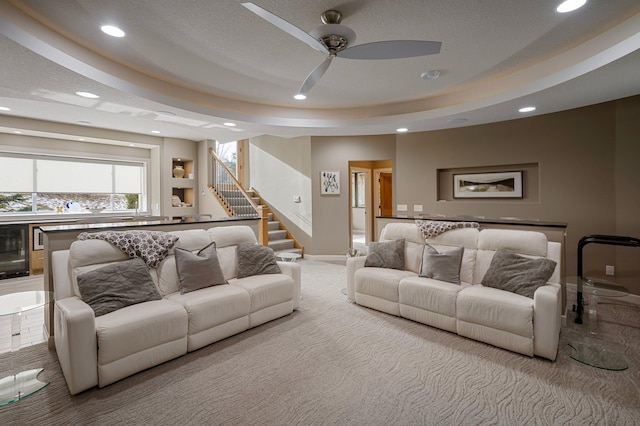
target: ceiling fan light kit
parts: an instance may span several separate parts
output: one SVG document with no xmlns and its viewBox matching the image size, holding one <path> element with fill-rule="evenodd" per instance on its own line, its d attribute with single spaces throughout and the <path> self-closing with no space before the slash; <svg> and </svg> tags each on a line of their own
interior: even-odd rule
<svg viewBox="0 0 640 426">
<path fill-rule="evenodd" d="M 437 41 L 409 40 L 395 40 L 374 42 L 351 46 L 356 41 L 356 33 L 350 28 L 340 24 L 343 15 L 337 10 L 328 10 L 321 14 L 322 25 L 307 33 L 294 25 L 253 3 L 247 2 L 241 4 L 256 15 L 315 49 L 329 56 L 309 74 L 298 91 L 298 95 L 305 95 L 318 83 L 329 67 L 334 58 L 369 60 L 400 59 L 436 54 L 440 52 L 442 43 Z"/>
</svg>

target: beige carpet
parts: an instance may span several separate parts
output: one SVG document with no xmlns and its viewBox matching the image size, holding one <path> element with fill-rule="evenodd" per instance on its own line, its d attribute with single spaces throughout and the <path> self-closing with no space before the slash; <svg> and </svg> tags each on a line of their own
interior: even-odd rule
<svg viewBox="0 0 640 426">
<path fill-rule="evenodd" d="M 562 331 L 560 353 L 556 362 L 523 356 L 349 303 L 341 292 L 346 283 L 345 266 L 303 260 L 303 297 L 300 310 L 291 315 L 214 344 L 101 389 L 92 389 L 74 397 L 69 395 L 54 354 L 42 344 L 20 351 L 19 355 L 26 368 L 46 367 L 40 378 L 52 381 L 48 387 L 22 401 L 0 408 L 0 425 L 113 425 L 117 424 L 190 425 L 472 425 L 490 424 L 511 425 L 623 425 L 640 424 L 640 313 L 637 306 L 602 300 L 600 307 L 601 331 L 629 361 L 629 370 L 609 371 L 594 368 L 569 359 L 573 351 L 566 343 L 585 328 L 571 322 Z M 0 359 L 0 371 L 8 362 L 4 353 Z"/>
</svg>

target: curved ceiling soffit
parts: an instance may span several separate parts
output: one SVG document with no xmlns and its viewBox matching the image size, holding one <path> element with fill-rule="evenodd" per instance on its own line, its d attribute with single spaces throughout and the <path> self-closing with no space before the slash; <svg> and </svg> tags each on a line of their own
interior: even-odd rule
<svg viewBox="0 0 640 426">
<path fill-rule="evenodd" d="M 32 51 L 70 70 L 110 87 L 156 102 L 189 111 L 233 120 L 274 126 L 320 128 L 377 125 L 403 120 L 418 120 L 439 118 L 471 111 L 516 99 L 560 84 L 592 71 L 616 60 L 638 49 L 640 45 L 640 14 L 636 14 L 617 26 L 562 54 L 506 76 L 475 84 L 462 90 L 412 101 L 354 108 L 332 109 L 293 108 L 255 103 L 217 96 L 160 80 L 122 65 L 76 43 L 36 21 L 17 9 L 9 7 L 0 5 L 0 33 Z"/>
</svg>

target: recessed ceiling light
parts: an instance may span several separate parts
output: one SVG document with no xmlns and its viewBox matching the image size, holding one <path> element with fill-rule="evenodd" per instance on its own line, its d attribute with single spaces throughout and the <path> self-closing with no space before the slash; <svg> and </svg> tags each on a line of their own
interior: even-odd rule
<svg viewBox="0 0 640 426">
<path fill-rule="evenodd" d="M 452 118 L 454 119 L 449 119 L 447 122 L 451 124 L 459 124 L 464 123 L 468 121 L 468 119 L 464 118 Z"/>
<path fill-rule="evenodd" d="M 81 137 L 77 139 L 80 141 L 85 141 L 85 139 Z"/>
<path fill-rule="evenodd" d="M 7 107 L 0 107 L 0 111 L 10 111 L 11 109 Z"/>
<path fill-rule="evenodd" d="M 231 127 L 235 127 L 236 125 L 235 123 L 231 122 L 227 122 L 223 123 L 224 126 Z"/>
<path fill-rule="evenodd" d="M 17 130 L 12 133 L 18 134 L 21 134 L 22 132 Z"/>
<path fill-rule="evenodd" d="M 421 74 L 421 78 L 423 79 L 430 80 L 437 79 L 440 75 L 440 71 L 438 70 L 429 70 L 431 71 L 424 72 Z"/>
<path fill-rule="evenodd" d="M 151 133 L 157 134 L 162 133 L 160 131 L 156 130 L 152 130 Z"/>
<path fill-rule="evenodd" d="M 116 37 L 120 38 L 125 36 L 125 32 L 121 29 L 115 26 L 109 25 L 105 25 L 101 27 L 101 29 L 104 33 L 113 37 Z"/>
<path fill-rule="evenodd" d="M 79 91 L 74 93 L 78 94 L 76 95 L 83 97 L 92 99 L 96 99 L 100 97 L 100 96 L 89 92 L 85 92 Z"/>
<path fill-rule="evenodd" d="M 396 130 L 399 134 L 400 133 L 408 132 L 408 128 L 404 128 L 405 127 L 401 128 L 397 128 Z"/>
<path fill-rule="evenodd" d="M 519 111 L 520 112 L 522 113 L 531 112 L 537 109 L 536 108 L 536 107 L 531 106 L 527 106 L 527 107 L 520 108 Z"/>
<path fill-rule="evenodd" d="M 81 120 L 76 122 L 79 124 L 84 125 L 89 125 L 92 123 L 89 121 Z"/>
<path fill-rule="evenodd" d="M 295 96 L 294 94 L 294 99 L 299 100 L 305 100 L 307 98 L 306 95 L 302 94 L 296 94 Z"/>
<path fill-rule="evenodd" d="M 573 11 L 585 5 L 587 1 L 588 0 L 565 0 L 557 7 L 556 11 L 560 13 L 565 13 Z"/>
<path fill-rule="evenodd" d="M 128 145 L 131 147 L 135 147 L 135 144 L 131 143 Z"/>
</svg>

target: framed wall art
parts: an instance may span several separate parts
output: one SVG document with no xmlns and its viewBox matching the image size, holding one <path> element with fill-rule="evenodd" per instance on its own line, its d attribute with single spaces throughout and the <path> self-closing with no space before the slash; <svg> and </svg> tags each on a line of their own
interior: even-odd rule
<svg viewBox="0 0 640 426">
<path fill-rule="evenodd" d="M 340 195 L 340 172 L 334 171 L 320 171 L 320 182 L 321 186 L 320 191 L 321 194 L 334 195 Z"/>
<path fill-rule="evenodd" d="M 489 173 L 455 174 L 453 176 L 454 198 L 523 198 L 523 192 L 522 171 L 513 171 L 511 172 L 495 172 Z"/>
</svg>

